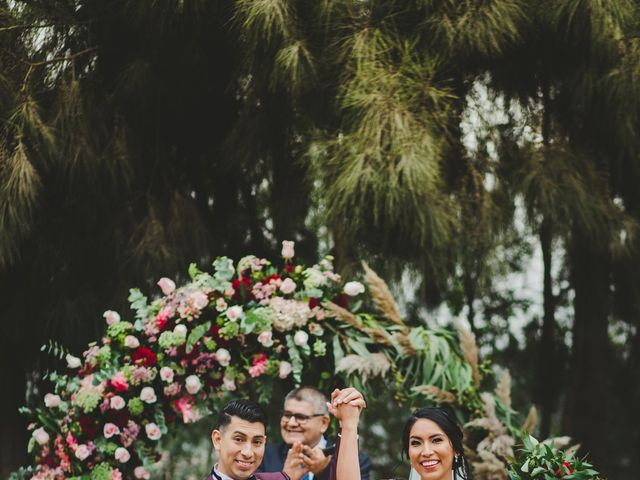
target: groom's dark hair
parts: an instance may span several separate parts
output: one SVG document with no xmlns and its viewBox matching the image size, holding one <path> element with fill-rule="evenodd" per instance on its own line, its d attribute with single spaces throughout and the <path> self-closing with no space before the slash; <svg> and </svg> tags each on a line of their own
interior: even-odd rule
<svg viewBox="0 0 640 480">
<path fill-rule="evenodd" d="M 267 422 L 267 417 L 265 412 L 260 405 L 252 401 L 243 399 L 231 400 L 219 413 L 218 418 L 218 429 L 223 430 L 231 421 L 231 417 L 237 417 L 243 420 L 253 423 L 259 422 L 263 424 L 266 430 Z"/>
</svg>

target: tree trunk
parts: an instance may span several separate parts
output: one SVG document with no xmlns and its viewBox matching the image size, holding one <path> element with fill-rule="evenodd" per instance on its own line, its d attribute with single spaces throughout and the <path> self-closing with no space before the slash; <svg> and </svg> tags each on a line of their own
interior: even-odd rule
<svg viewBox="0 0 640 480">
<path fill-rule="evenodd" d="M 574 441 L 581 443 L 583 453 L 589 453 L 591 459 L 606 475 L 607 465 L 607 401 L 611 391 L 607 370 L 609 363 L 608 319 L 610 311 L 610 257 L 605 245 L 599 245 L 591 238 L 574 231 L 571 243 L 570 259 L 572 268 L 572 282 L 575 292 L 574 306 L 575 314 L 573 330 L 573 340 L 568 405 L 565 415 L 566 426 Z"/>
<path fill-rule="evenodd" d="M 539 233 L 544 267 L 543 278 L 543 306 L 544 310 L 541 337 L 538 352 L 538 368 L 536 374 L 536 384 L 535 401 L 541 409 L 540 438 L 549 438 L 551 431 L 551 419 L 557 404 L 559 390 L 562 386 L 560 383 L 562 370 L 559 364 L 558 351 L 556 343 L 557 329 L 555 318 L 555 300 L 553 292 L 552 273 L 552 244 L 553 236 L 551 223 L 546 217 L 541 224 Z"/>
</svg>

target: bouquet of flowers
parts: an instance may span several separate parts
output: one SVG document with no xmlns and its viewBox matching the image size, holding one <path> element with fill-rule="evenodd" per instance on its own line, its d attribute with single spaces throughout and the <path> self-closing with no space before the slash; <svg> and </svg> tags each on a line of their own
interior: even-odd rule
<svg viewBox="0 0 640 480">
<path fill-rule="evenodd" d="M 123 319 L 116 311 L 105 311 L 106 333 L 101 342 L 91 344 L 81 357 L 66 355 L 68 373 L 50 375 L 54 389 L 44 397 L 45 408 L 36 409 L 29 448 L 37 465 L 32 479 L 66 479 L 117 480 L 123 478 L 149 479 L 149 466 L 158 461 L 157 444 L 173 422 L 195 423 L 220 402 L 221 396 L 251 382 L 264 383 L 262 377 L 300 381 L 304 363 L 327 355 L 328 343 L 326 300 L 345 306 L 347 297 L 361 294 L 365 289 L 358 281 L 342 284 L 340 276 L 334 272 L 330 256 L 310 268 L 294 262 L 294 242 L 284 241 L 282 250 L 283 264 L 278 268 L 266 259 L 249 256 L 243 258 L 235 265 L 229 258 L 219 258 L 213 263 L 214 273 L 205 273 L 192 264 L 189 270 L 191 281 L 179 288 L 167 277 L 157 283 L 164 295 L 150 302 L 138 289 L 132 289 L 129 299 L 136 317 Z"/>
<path fill-rule="evenodd" d="M 589 463 L 576 457 L 572 450 L 563 451 L 556 448 L 548 441 L 540 442 L 532 436 L 527 434 L 523 440 L 524 447 L 520 449 L 520 453 L 509 466 L 509 480 L 552 480 L 560 478 L 567 480 L 586 480 L 599 478 L 598 473 Z"/>
</svg>

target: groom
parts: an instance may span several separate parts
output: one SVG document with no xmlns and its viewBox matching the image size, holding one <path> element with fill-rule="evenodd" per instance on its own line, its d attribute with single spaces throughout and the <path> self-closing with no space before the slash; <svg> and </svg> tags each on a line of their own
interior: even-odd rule
<svg viewBox="0 0 640 480">
<path fill-rule="evenodd" d="M 269 473 L 255 473 L 263 459 L 266 441 L 266 415 L 263 409 L 254 402 L 239 399 L 229 402 L 221 411 L 218 417 L 218 427 L 214 429 L 211 436 L 213 445 L 218 454 L 219 459 L 209 475 L 208 480 L 290 480 L 289 476 L 280 471 Z"/>
<path fill-rule="evenodd" d="M 327 406 L 327 397 L 315 387 L 305 386 L 293 390 L 285 397 L 283 410 L 280 421 L 281 436 L 284 442 L 272 443 L 267 445 L 260 471 L 283 471 L 293 480 L 328 480 L 330 476 L 330 465 L 333 443 L 324 435 L 330 424 L 330 418 Z M 368 480 L 371 467 L 371 461 L 363 452 L 359 456 L 360 464 L 361 480 Z"/>
</svg>

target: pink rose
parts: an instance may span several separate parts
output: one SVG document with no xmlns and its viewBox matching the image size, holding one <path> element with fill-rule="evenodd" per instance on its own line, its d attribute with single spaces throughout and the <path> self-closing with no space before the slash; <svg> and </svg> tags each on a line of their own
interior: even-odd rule
<svg viewBox="0 0 640 480">
<path fill-rule="evenodd" d="M 272 331 L 268 330 L 270 331 L 265 331 L 260 333 L 257 338 L 258 342 L 262 344 L 265 347 L 270 347 L 274 344 L 272 337 Z"/>
<path fill-rule="evenodd" d="M 123 448 L 124 447 L 120 447 L 115 450 L 115 451 L 114 455 L 115 459 L 122 463 L 127 463 L 130 459 L 130 454 L 127 449 Z"/>
<path fill-rule="evenodd" d="M 236 321 L 240 318 L 241 318 L 243 314 L 243 310 L 242 306 L 237 305 L 229 308 L 226 313 L 227 318 L 231 321 Z"/>
<path fill-rule="evenodd" d="M 185 380 L 185 387 L 188 393 L 192 394 L 192 395 L 197 393 L 201 388 L 202 385 L 199 378 L 195 375 L 189 375 Z"/>
<path fill-rule="evenodd" d="M 237 387 L 233 378 L 225 377 L 223 377 L 223 384 L 225 388 L 229 391 L 234 391 L 238 388 Z"/>
<path fill-rule="evenodd" d="M 290 259 L 294 257 L 295 253 L 294 248 L 295 242 L 291 241 L 286 241 L 286 240 L 282 242 L 282 247 L 281 254 L 284 259 Z"/>
<path fill-rule="evenodd" d="M 150 473 L 145 467 L 141 466 L 139 466 L 134 469 L 134 474 L 135 478 L 142 480 L 149 480 L 151 476 L 150 477 Z"/>
<path fill-rule="evenodd" d="M 122 480 L 123 476 L 121 472 L 117 468 L 111 471 L 111 480 Z"/>
<path fill-rule="evenodd" d="M 296 289 L 296 283 L 290 278 L 286 278 L 282 283 L 280 286 L 280 291 L 285 295 L 293 293 Z"/>
<path fill-rule="evenodd" d="M 279 376 L 282 380 L 286 378 L 290 375 L 292 371 L 292 364 L 286 361 L 281 361 L 279 367 Z"/>
<path fill-rule="evenodd" d="M 111 409 L 118 410 L 122 410 L 125 406 L 125 400 L 120 396 L 116 395 L 110 398 L 110 405 Z"/>
<path fill-rule="evenodd" d="M 353 281 L 346 283 L 343 290 L 345 294 L 349 295 L 350 296 L 355 296 L 364 292 L 365 291 L 365 287 L 359 282 Z"/>
<path fill-rule="evenodd" d="M 140 399 L 145 402 L 150 404 L 154 403 L 158 400 L 157 399 L 154 389 L 151 387 L 147 386 L 142 389 L 140 395 Z"/>
<path fill-rule="evenodd" d="M 44 445 L 48 443 L 50 437 L 43 427 L 40 427 L 32 432 L 32 436 L 36 441 L 39 445 Z"/>
<path fill-rule="evenodd" d="M 112 386 L 118 391 L 126 391 L 129 387 L 129 386 L 126 380 L 126 377 L 123 372 L 117 372 L 110 381 Z"/>
<path fill-rule="evenodd" d="M 103 317 L 104 317 L 107 324 L 111 325 L 120 321 L 120 316 L 117 312 L 110 310 L 108 310 L 103 313 Z"/>
<path fill-rule="evenodd" d="M 204 308 L 208 305 L 209 301 L 207 295 L 201 291 L 197 291 L 192 293 L 189 297 L 193 305 L 196 309 L 200 310 Z"/>
<path fill-rule="evenodd" d="M 294 342 L 297 346 L 301 347 L 305 347 L 307 344 L 309 336 L 308 335 L 305 331 L 301 330 L 300 330 L 295 333 L 294 338 Z"/>
<path fill-rule="evenodd" d="M 159 428 L 155 423 L 151 422 L 151 423 L 146 424 L 145 429 L 147 436 L 150 440 L 156 440 L 160 439 L 162 435 L 160 430 Z"/>
<path fill-rule="evenodd" d="M 160 369 L 160 378 L 165 382 L 170 383 L 173 381 L 174 375 L 174 371 L 169 367 L 165 366 Z"/>
<path fill-rule="evenodd" d="M 135 336 L 131 335 L 127 335 L 124 340 L 124 345 L 129 348 L 138 348 L 140 345 L 139 341 Z"/>
<path fill-rule="evenodd" d="M 170 279 L 165 277 L 162 277 L 157 283 L 157 284 L 161 289 L 164 295 L 169 295 L 175 291 L 176 287 L 175 283 Z"/>
<path fill-rule="evenodd" d="M 231 356 L 228 350 L 223 348 L 219 348 L 216 352 L 216 359 L 221 366 L 225 367 L 229 365 L 231 358 Z"/>
<path fill-rule="evenodd" d="M 83 444 L 79 444 L 81 445 L 78 445 L 75 451 L 75 455 L 80 461 L 84 461 L 90 454 L 90 450 L 87 445 Z"/>
<path fill-rule="evenodd" d="M 47 393 L 44 398 L 45 406 L 49 408 L 56 408 L 60 406 L 61 400 L 60 396 L 51 393 Z"/>
<path fill-rule="evenodd" d="M 117 434 L 121 433 L 120 432 L 119 427 L 112 423 L 106 423 L 103 429 L 103 433 L 105 438 L 110 438 Z"/>
</svg>

